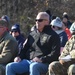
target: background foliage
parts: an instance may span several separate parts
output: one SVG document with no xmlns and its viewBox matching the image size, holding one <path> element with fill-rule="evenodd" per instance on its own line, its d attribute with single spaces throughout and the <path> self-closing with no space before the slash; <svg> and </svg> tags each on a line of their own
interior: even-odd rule
<svg viewBox="0 0 75 75">
<path fill-rule="evenodd" d="M 74 6 L 75 4 L 75 0 L 0 0 L 0 17 L 3 15 L 8 15 L 10 18 L 11 22 L 11 26 L 16 23 L 19 23 L 21 25 L 21 29 L 24 33 L 26 35 L 29 33 L 30 29 L 32 26 L 33 25 L 35 24 L 35 18 L 38 12 L 42 11 L 46 11 L 48 8 L 50 10 L 52 14 L 57 16 L 62 17 L 63 12 L 67 12 L 68 13 L 71 20 L 74 20 L 75 16 L 75 10 Z"/>
</svg>

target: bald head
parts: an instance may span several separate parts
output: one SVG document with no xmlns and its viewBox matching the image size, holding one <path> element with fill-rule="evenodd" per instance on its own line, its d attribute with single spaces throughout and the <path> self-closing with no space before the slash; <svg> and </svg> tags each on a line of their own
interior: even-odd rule
<svg viewBox="0 0 75 75">
<path fill-rule="evenodd" d="M 49 21 L 49 15 L 45 12 L 42 12 L 38 13 L 38 14 L 36 18 L 37 19 L 45 19 Z"/>
<path fill-rule="evenodd" d="M 45 12 L 39 12 L 36 18 L 36 27 L 39 32 L 42 32 L 43 28 L 48 25 L 49 25 L 49 15 Z"/>
</svg>

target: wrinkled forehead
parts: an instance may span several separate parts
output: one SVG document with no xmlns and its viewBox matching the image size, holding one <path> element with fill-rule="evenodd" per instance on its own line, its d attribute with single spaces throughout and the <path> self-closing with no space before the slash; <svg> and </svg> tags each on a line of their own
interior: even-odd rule
<svg viewBox="0 0 75 75">
<path fill-rule="evenodd" d="M 44 19 L 49 20 L 49 15 L 45 12 L 41 12 L 37 15 L 36 19 Z"/>
</svg>

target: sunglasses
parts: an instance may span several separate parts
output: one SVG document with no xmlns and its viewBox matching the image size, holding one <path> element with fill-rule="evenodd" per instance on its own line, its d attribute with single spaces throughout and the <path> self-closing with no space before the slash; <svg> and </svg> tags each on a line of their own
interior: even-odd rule
<svg viewBox="0 0 75 75">
<path fill-rule="evenodd" d="M 42 22 L 43 20 L 47 20 L 45 19 L 37 19 L 34 21 Z"/>
<path fill-rule="evenodd" d="M 11 32 L 15 32 L 15 33 L 19 31 L 13 31 Z"/>
</svg>

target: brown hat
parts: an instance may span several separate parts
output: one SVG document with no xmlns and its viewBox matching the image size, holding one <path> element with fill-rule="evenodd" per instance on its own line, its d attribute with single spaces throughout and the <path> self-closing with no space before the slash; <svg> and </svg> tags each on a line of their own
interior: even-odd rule
<svg viewBox="0 0 75 75">
<path fill-rule="evenodd" d="M 3 26 L 8 27 L 8 24 L 6 20 L 4 19 L 0 19 L 0 26 Z"/>
</svg>

